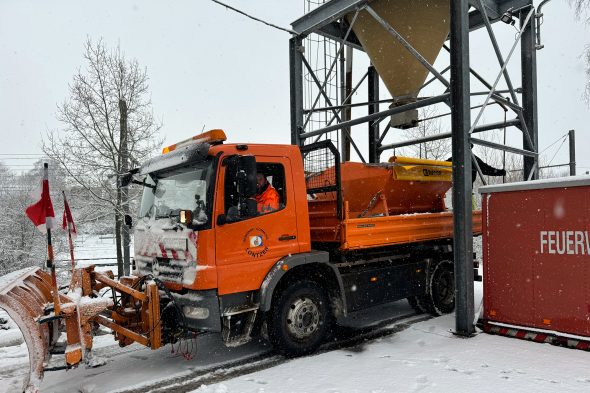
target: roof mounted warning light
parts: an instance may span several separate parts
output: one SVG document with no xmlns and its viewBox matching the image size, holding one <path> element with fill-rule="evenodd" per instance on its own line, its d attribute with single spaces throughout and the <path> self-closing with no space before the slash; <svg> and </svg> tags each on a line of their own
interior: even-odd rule
<svg viewBox="0 0 590 393">
<path fill-rule="evenodd" d="M 162 154 L 165 154 L 175 150 L 180 147 L 185 146 L 189 144 L 196 143 L 208 143 L 212 145 L 223 143 L 227 138 L 225 132 L 221 129 L 214 129 L 203 133 L 196 135 L 191 138 L 182 141 L 177 143 L 163 148 Z"/>
</svg>

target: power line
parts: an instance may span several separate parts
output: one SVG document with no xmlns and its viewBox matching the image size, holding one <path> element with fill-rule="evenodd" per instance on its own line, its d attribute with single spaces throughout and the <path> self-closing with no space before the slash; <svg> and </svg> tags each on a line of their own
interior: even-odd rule
<svg viewBox="0 0 590 393">
<path fill-rule="evenodd" d="M 546 151 L 561 140 L 565 140 L 565 139 L 568 135 L 568 133 L 566 133 L 560 136 L 553 142 L 549 145 L 543 150 L 538 154 L 540 154 L 544 153 Z"/>
<path fill-rule="evenodd" d="M 46 156 L 45 154 L 39 153 L 0 153 L 0 156 Z"/>
<path fill-rule="evenodd" d="M 0 160 L 4 161 L 5 160 L 39 160 L 45 158 L 50 158 L 46 156 L 42 156 L 40 157 L 1 157 Z"/>
<path fill-rule="evenodd" d="M 559 152 L 561 149 L 561 148 L 565 142 L 566 140 L 566 138 L 565 137 L 562 141 L 562 142 L 555 153 L 551 159 L 548 163 L 547 165 L 551 165 L 551 164 L 553 160 Z"/>
<path fill-rule="evenodd" d="M 2 166 L 7 167 L 22 167 L 39 168 L 43 168 L 40 166 L 36 166 L 33 164 L 2 164 Z M 0 162 L 1 164 L 1 160 Z"/>
<path fill-rule="evenodd" d="M 281 27 L 248 14 L 238 9 L 228 5 L 220 1 L 216 0 L 210 0 L 229 9 L 245 16 L 249 18 L 279 30 L 287 32 L 294 35 L 298 34 L 292 30 Z"/>
</svg>

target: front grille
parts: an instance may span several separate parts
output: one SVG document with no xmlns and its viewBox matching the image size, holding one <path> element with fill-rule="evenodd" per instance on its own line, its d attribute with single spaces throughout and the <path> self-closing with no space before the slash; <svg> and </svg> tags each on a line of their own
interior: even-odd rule
<svg viewBox="0 0 590 393">
<path fill-rule="evenodd" d="M 192 284 L 194 277 L 191 277 L 191 272 L 196 271 L 196 266 L 192 269 L 189 268 L 189 262 L 182 260 L 174 260 L 167 258 L 162 258 L 158 257 L 154 258 L 141 256 L 142 257 L 136 257 L 137 270 L 140 275 L 150 274 L 155 277 L 165 282 L 171 282 L 185 284 Z"/>
<path fill-rule="evenodd" d="M 153 276 L 162 280 L 162 281 L 182 283 L 183 279 L 184 268 L 183 264 L 181 264 L 176 260 L 172 261 L 167 258 L 156 258 L 152 264 L 151 268 Z"/>
</svg>

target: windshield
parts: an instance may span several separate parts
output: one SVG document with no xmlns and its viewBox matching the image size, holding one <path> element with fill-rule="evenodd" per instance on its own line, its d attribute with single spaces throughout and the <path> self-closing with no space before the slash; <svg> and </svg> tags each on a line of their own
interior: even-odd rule
<svg viewBox="0 0 590 393">
<path fill-rule="evenodd" d="M 211 161 L 208 160 L 195 166 L 171 172 L 156 173 L 148 174 L 144 180 L 145 184 L 139 214 L 139 218 L 153 218 L 157 219 L 178 217 L 181 210 L 190 210 L 193 214 L 193 225 L 205 224 L 208 220 L 207 208 L 208 203 L 207 197 L 211 168 Z"/>
</svg>

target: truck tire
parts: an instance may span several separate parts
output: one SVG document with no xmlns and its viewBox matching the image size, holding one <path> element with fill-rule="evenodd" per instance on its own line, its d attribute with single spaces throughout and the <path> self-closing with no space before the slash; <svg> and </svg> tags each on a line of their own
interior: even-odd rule
<svg viewBox="0 0 590 393">
<path fill-rule="evenodd" d="M 309 280 L 296 282 L 282 291 L 273 302 L 268 320 L 268 332 L 269 340 L 275 348 L 286 356 L 293 357 L 305 355 L 314 352 L 328 336 L 334 323 L 334 319 L 330 309 L 328 296 L 323 288 L 319 287 L 317 283 Z"/>
<path fill-rule="evenodd" d="M 455 292 L 454 269 L 453 263 L 447 260 L 443 260 L 434 265 L 431 272 L 428 283 L 428 293 L 420 299 L 429 312 L 433 315 L 438 316 L 452 312 L 455 307 Z"/>
</svg>

